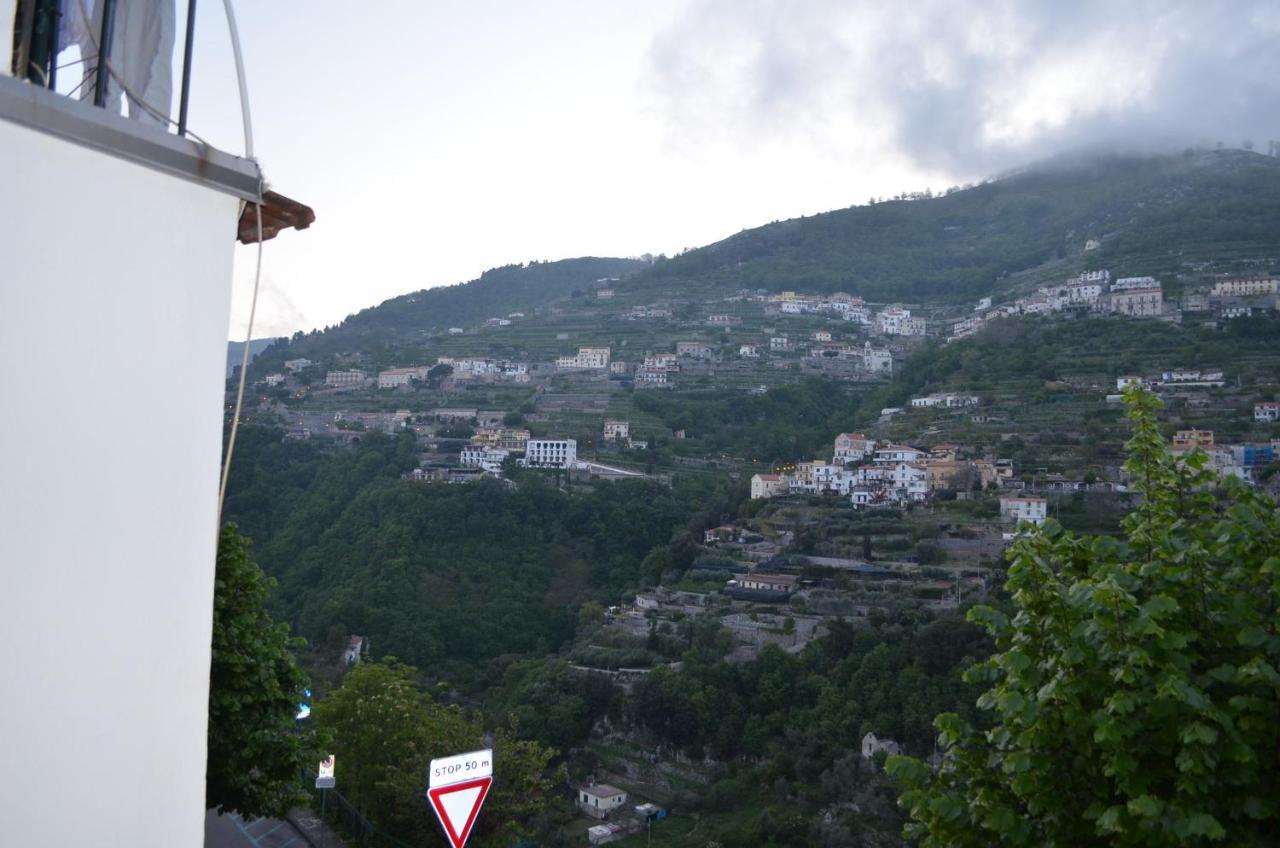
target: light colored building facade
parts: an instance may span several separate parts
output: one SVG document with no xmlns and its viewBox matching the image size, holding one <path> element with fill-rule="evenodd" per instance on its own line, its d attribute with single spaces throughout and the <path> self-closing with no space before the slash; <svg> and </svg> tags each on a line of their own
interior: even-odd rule
<svg viewBox="0 0 1280 848">
<path fill-rule="evenodd" d="M 506 450 L 484 446 L 468 445 L 461 450 L 459 461 L 463 467 L 478 467 L 491 476 L 501 476 L 503 463 L 510 457 L 510 452 Z"/>
<path fill-rule="evenodd" d="M 413 380 L 425 379 L 428 369 L 424 367 L 391 368 L 378 374 L 378 387 L 382 389 L 395 388 L 410 385 Z"/>
<path fill-rule="evenodd" d="M 869 459 L 875 450 L 876 442 L 872 439 L 868 439 L 863 433 L 841 433 L 835 438 L 833 455 L 836 463 L 841 464 L 852 462 L 859 462 Z"/>
<path fill-rule="evenodd" d="M 573 356 L 559 357 L 556 362 L 558 369 L 608 369 L 610 360 L 610 347 L 580 347 L 577 354 Z"/>
<path fill-rule="evenodd" d="M 526 444 L 523 464 L 529 467 L 556 468 L 571 468 L 577 461 L 577 442 L 573 439 L 529 439 Z"/>
<path fill-rule="evenodd" d="M 1220 280 L 1215 283 L 1212 290 L 1213 294 L 1220 297 L 1244 297 L 1280 294 L 1280 279 L 1269 277 L 1242 277 Z"/>
<path fill-rule="evenodd" d="M 1002 496 L 999 501 L 1000 505 L 1000 514 L 1003 519 L 1016 522 L 1027 521 L 1037 525 L 1043 524 L 1047 516 L 1047 502 L 1045 498 L 1034 496 Z"/>
<path fill-rule="evenodd" d="M 1275 422 L 1280 421 L 1280 403 L 1274 402 L 1260 402 L 1255 404 L 1254 409 L 1254 420 L 1261 422 Z"/>
<path fill-rule="evenodd" d="M 1110 312 L 1117 314 L 1141 318 L 1158 317 L 1163 313 L 1163 305 L 1162 290 L 1157 287 L 1135 288 L 1119 291 L 1113 290 L 1110 295 Z"/>
<path fill-rule="evenodd" d="M 329 387 L 346 388 L 362 387 L 367 377 L 365 371 L 355 369 L 327 371 L 325 382 Z"/>
<path fill-rule="evenodd" d="M 606 419 L 603 426 L 603 438 L 607 441 L 611 442 L 616 441 L 627 441 L 629 438 L 629 422 L 624 420 Z"/>
<path fill-rule="evenodd" d="M 583 812 L 597 819 L 604 819 L 612 812 L 624 806 L 627 800 L 627 794 L 622 790 L 607 784 L 598 784 L 580 788 L 576 799 L 577 805 Z"/>
<path fill-rule="evenodd" d="M 8 415 L 1 444 L 4 590 L 0 593 L 0 633 L 7 650 L 0 713 L 5 755 L 0 777 L 0 846 L 198 846 L 204 843 L 209 692 L 227 346 L 236 237 L 244 232 L 244 205 L 264 200 L 258 164 L 165 131 L 163 124 L 129 118 L 10 76 L 9 49 L 14 43 L 15 3 L 2 3 L 6 32 L 0 68 L 0 141 L 10 207 L 0 231 L 6 281 L 0 285 L 0 350 L 9 367 L 3 380 L 6 409 L 46 409 L 52 396 L 48 374 L 82 372 L 86 362 L 105 375 L 143 375 L 148 379 L 87 380 L 76 386 L 76 402 L 92 412 L 92 426 L 76 415 Z M 115 56 L 129 60 L 129 40 L 118 27 Z M 146 13 L 117 4 L 117 9 L 142 20 Z"/>
<path fill-rule="evenodd" d="M 751 479 L 751 499 L 769 498 L 787 494 L 789 490 L 789 480 L 786 475 L 774 474 L 755 474 Z"/>
<path fill-rule="evenodd" d="M 676 355 L 683 357 L 688 357 L 700 359 L 707 359 L 712 357 L 713 353 L 713 349 L 707 343 L 692 341 L 682 341 L 676 343 Z"/>
</svg>

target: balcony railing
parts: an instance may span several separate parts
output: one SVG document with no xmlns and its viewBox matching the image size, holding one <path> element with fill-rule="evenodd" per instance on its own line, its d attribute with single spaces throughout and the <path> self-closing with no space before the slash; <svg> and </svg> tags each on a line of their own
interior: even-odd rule
<svg viewBox="0 0 1280 848">
<path fill-rule="evenodd" d="M 57 92 L 60 71 L 80 65 L 81 82 L 65 93 L 115 111 L 121 91 L 127 100 L 130 117 L 153 121 L 187 136 L 196 0 L 187 0 L 177 119 L 172 118 L 172 57 L 176 20 L 172 0 L 19 0 L 15 17 L 11 75 Z M 59 65 L 60 55 L 71 46 L 80 48 L 80 60 Z"/>
</svg>

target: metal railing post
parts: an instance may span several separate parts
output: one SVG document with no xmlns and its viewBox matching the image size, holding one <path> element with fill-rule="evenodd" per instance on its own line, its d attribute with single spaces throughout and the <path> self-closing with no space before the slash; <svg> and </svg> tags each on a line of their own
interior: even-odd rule
<svg viewBox="0 0 1280 848">
<path fill-rule="evenodd" d="M 100 107 L 105 106 L 107 87 L 109 76 L 108 66 L 114 22 L 116 0 L 103 0 L 103 9 L 101 29 L 99 38 L 94 98 L 94 105 Z"/>
<path fill-rule="evenodd" d="M 191 71 L 196 7 L 196 0 L 188 0 L 182 80 L 181 84 L 180 105 L 177 131 L 180 136 L 186 136 L 189 98 L 189 91 Z"/>
</svg>

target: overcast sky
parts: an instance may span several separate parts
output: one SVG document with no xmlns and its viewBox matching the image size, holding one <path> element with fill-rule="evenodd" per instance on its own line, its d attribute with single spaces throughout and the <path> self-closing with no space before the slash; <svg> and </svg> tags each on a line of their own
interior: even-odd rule
<svg viewBox="0 0 1280 848">
<path fill-rule="evenodd" d="M 313 228 L 267 242 L 256 337 L 334 324 L 353 311 L 418 288 L 465 281 L 498 264 L 581 256 L 677 252 L 771 221 L 867 202 L 868 197 L 962 183 L 1080 146 L 1167 147 L 1280 138 L 1280 2 L 1226 2 L 1016 2 L 861 2 L 846 0 L 557 0 L 453 3 L 404 1 L 372 4 L 273 0 L 238 4 L 258 156 L 273 187 L 315 208 Z M 220 148 L 241 151 L 239 109 L 221 3 L 200 3 L 191 125 Z M 240 248 L 230 335 L 243 337 L 253 252 Z"/>
</svg>

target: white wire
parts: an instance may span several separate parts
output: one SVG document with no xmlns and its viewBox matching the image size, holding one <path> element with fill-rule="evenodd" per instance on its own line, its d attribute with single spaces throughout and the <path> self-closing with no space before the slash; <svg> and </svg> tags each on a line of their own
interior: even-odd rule
<svg viewBox="0 0 1280 848">
<path fill-rule="evenodd" d="M 224 7 L 230 33 L 238 80 L 245 140 L 245 158 L 253 159 L 253 136 L 246 77 L 237 25 L 231 0 L 223 0 Z"/>
<path fill-rule="evenodd" d="M 263 208 L 260 201 L 255 203 L 257 234 L 257 257 L 250 311 L 233 415 L 219 489 L 217 517 L 219 532 L 222 524 L 222 515 L 232 458 L 241 415 L 253 336 L 253 328 L 260 285 L 263 249 Z M 245 139 L 245 158 L 253 160 L 253 137 L 246 77 L 237 26 L 231 0 L 223 0 L 234 54 L 238 82 Z M 263 194 L 261 183 L 259 195 Z"/>
<path fill-rule="evenodd" d="M 219 533 L 221 528 L 223 509 L 233 453 L 240 420 L 253 335 L 253 330 L 261 276 L 263 249 L 263 226 L 262 221 L 263 209 L 261 203 L 255 203 L 257 227 L 257 257 L 250 311 L 239 377 L 236 399 L 219 489 L 217 514 Z"/>
</svg>

